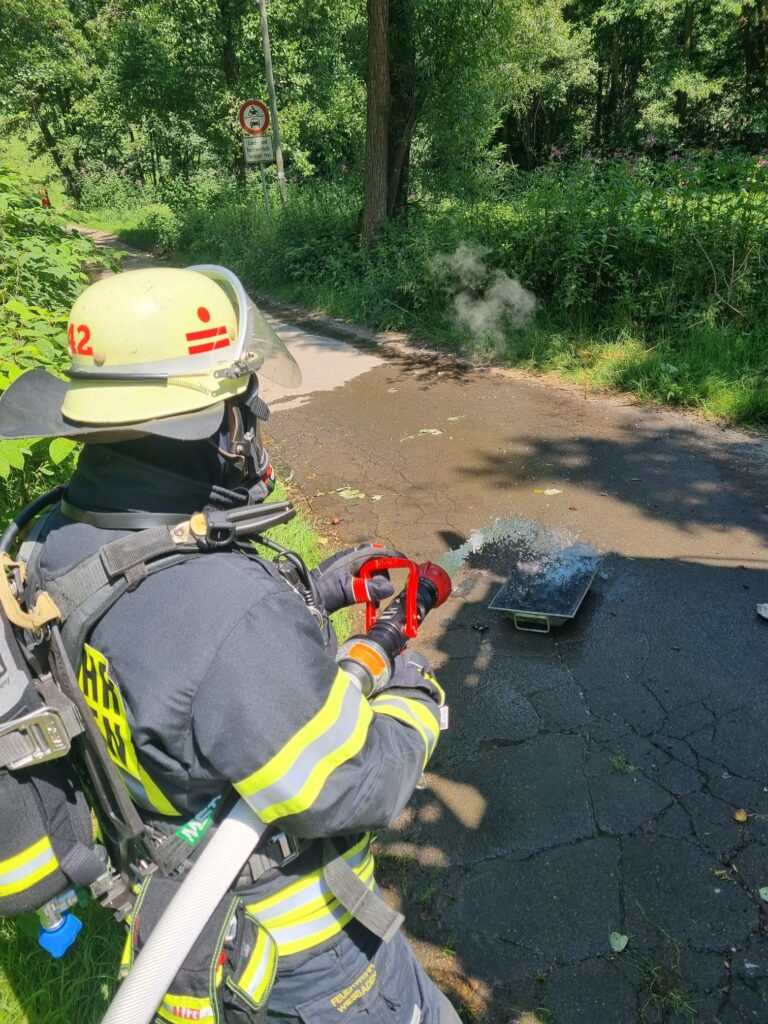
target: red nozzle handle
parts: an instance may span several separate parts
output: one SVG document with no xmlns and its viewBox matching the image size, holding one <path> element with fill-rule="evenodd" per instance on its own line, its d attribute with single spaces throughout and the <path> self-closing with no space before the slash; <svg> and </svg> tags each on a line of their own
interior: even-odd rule
<svg viewBox="0 0 768 1024">
<path fill-rule="evenodd" d="M 365 580 L 370 579 L 374 574 L 391 569 L 407 569 L 409 573 L 405 589 L 405 621 L 403 630 L 406 636 L 410 638 L 416 637 L 418 630 L 417 597 L 419 573 L 419 567 L 413 562 L 405 558 L 380 557 L 372 559 L 365 563 L 358 573 L 359 577 Z M 366 632 L 370 629 L 377 619 L 378 611 L 373 602 L 368 601 L 366 605 Z"/>
</svg>

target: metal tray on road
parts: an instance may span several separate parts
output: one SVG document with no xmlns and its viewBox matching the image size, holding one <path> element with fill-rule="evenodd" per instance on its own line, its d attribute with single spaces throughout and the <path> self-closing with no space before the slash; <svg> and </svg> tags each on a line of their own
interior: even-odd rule
<svg viewBox="0 0 768 1024">
<path fill-rule="evenodd" d="M 579 552 L 575 557 L 566 557 L 555 559 L 540 573 L 534 576 L 527 576 L 521 572 L 513 572 L 502 586 L 489 605 L 489 609 L 499 611 L 512 619 L 516 628 L 523 631 L 548 633 L 552 627 L 562 625 L 575 617 L 595 577 L 601 559 L 597 554 Z M 568 556 L 568 549 L 562 555 Z"/>
</svg>

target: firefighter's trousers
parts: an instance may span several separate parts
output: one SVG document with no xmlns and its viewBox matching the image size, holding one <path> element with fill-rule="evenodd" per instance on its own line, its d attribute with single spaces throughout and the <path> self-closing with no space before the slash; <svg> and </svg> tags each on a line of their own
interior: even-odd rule
<svg viewBox="0 0 768 1024">
<path fill-rule="evenodd" d="M 450 1003 L 423 971 L 406 939 L 399 933 L 388 943 L 384 943 L 353 921 L 335 947 L 295 963 L 281 962 L 275 985 L 269 1000 L 267 1024 L 459 1024 L 459 1018 Z M 237 1011 L 227 1011 L 226 1024 L 250 1024 L 252 1018 Z"/>
</svg>

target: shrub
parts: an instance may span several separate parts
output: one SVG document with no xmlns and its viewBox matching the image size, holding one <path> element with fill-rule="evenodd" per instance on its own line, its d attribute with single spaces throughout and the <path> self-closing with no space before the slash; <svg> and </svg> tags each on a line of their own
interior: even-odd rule
<svg viewBox="0 0 768 1024">
<path fill-rule="evenodd" d="M 27 368 L 42 366 L 60 375 L 68 361 L 66 331 L 69 307 L 88 281 L 84 264 L 113 265 L 114 258 L 96 249 L 89 239 L 67 231 L 64 219 L 41 207 L 36 191 L 10 170 L 0 167 L 0 392 Z M 65 469 L 76 446 L 59 438 L 54 441 L 0 441 L 0 476 L 5 482 L 2 519 L 37 492 L 54 483 Z"/>
</svg>

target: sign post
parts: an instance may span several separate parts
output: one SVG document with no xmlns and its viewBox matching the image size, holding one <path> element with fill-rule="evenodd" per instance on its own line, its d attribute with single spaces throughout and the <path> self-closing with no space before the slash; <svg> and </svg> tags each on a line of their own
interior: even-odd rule
<svg viewBox="0 0 768 1024">
<path fill-rule="evenodd" d="M 266 78 L 274 128 L 275 158 L 277 167 L 279 192 L 283 206 L 286 202 L 286 185 L 277 107 L 276 94 L 272 64 L 271 51 L 267 15 L 266 0 L 259 0 L 260 21 L 261 27 Z"/>
<path fill-rule="evenodd" d="M 271 224 L 271 207 L 264 164 L 273 162 L 275 158 L 272 137 L 266 134 L 270 124 L 270 114 L 265 104 L 255 99 L 249 99 L 242 104 L 239 111 L 239 123 L 246 134 L 243 140 L 244 155 L 246 166 L 258 164 L 260 170 L 267 221 Z"/>
</svg>

